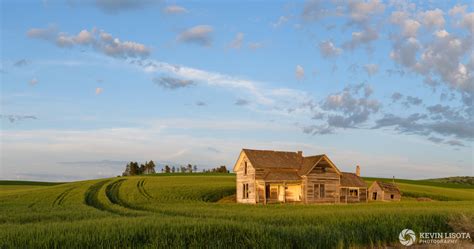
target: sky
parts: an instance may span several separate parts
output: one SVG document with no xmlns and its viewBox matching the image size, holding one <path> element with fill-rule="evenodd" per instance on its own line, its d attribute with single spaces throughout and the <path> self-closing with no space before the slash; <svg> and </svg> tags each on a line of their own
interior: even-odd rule
<svg viewBox="0 0 474 249">
<path fill-rule="evenodd" d="M 225 165 L 232 168 L 242 148 L 293 151 L 303 151 L 303 155 L 326 154 L 343 171 L 353 172 L 358 164 L 363 176 L 417 179 L 464 175 L 473 176 L 474 26 L 474 5 L 468 1 L 338 1 L 157 1 L 153 0 L 21 1 L 1 1 L 0 65 L 1 87 L 0 179 L 64 181 L 96 178 L 120 175 L 127 162 L 155 160 L 160 170 L 165 164 L 176 165 L 194 164 L 202 169 Z"/>
</svg>

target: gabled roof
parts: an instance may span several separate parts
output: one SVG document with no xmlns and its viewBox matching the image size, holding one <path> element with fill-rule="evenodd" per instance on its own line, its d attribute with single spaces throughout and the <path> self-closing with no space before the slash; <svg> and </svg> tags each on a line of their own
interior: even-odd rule
<svg viewBox="0 0 474 249">
<path fill-rule="evenodd" d="M 246 155 L 248 159 L 251 163 L 254 168 L 259 169 L 267 169 L 278 170 L 283 169 L 290 170 L 288 169 L 296 170 L 299 176 L 308 174 L 314 167 L 317 164 L 324 158 L 330 166 L 334 168 L 338 174 L 341 174 L 339 170 L 331 161 L 325 154 L 303 157 L 302 154 L 303 153 L 282 151 L 262 150 L 242 149 L 242 153 Z M 237 162 L 234 167 L 234 172 L 239 164 L 242 154 Z"/>
<path fill-rule="evenodd" d="M 384 182 L 378 181 L 376 181 L 372 184 L 378 184 L 382 190 L 388 192 L 392 193 L 396 193 L 400 194 L 400 191 L 398 187 L 395 183 Z"/>
<path fill-rule="evenodd" d="M 268 150 L 259 150 L 243 149 L 243 151 L 246 155 L 254 168 L 271 168 L 290 169 L 294 169 L 299 170 L 303 161 L 303 156 L 295 152 L 274 151 Z"/>
<path fill-rule="evenodd" d="M 342 173 L 340 181 L 341 187 L 367 187 L 367 184 L 364 182 L 362 178 L 353 173 L 343 172 Z"/>
<path fill-rule="evenodd" d="M 298 173 L 301 175 L 303 175 L 310 171 L 316 163 L 317 163 L 325 156 L 323 155 L 318 155 L 314 156 L 303 157 L 303 162 L 300 169 Z"/>
</svg>

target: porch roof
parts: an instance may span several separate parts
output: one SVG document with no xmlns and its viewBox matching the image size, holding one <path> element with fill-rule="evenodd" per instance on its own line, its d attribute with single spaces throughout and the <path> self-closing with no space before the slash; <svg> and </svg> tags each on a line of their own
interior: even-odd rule
<svg viewBox="0 0 474 249">
<path fill-rule="evenodd" d="M 296 171 L 272 171 L 268 173 L 264 178 L 265 181 L 299 181 L 302 179 L 301 178 L 297 173 Z"/>
<path fill-rule="evenodd" d="M 340 181 L 341 187 L 356 187 L 367 188 L 367 184 L 362 180 L 362 178 L 353 173 L 343 172 L 342 173 Z"/>
</svg>

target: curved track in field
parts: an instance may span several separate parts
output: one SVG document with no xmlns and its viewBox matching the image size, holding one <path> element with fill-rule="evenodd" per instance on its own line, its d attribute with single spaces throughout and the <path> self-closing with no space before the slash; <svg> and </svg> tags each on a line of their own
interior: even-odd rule
<svg viewBox="0 0 474 249">
<path fill-rule="evenodd" d="M 147 199 L 151 199 L 153 198 L 146 190 L 144 186 L 146 180 L 145 179 L 141 179 L 143 180 L 138 181 L 136 187 L 137 185 L 137 188 L 141 195 L 145 197 Z"/>
<path fill-rule="evenodd" d="M 126 201 L 120 198 L 119 194 L 121 186 L 128 179 L 121 179 L 116 181 L 106 180 L 98 182 L 90 186 L 88 190 L 84 193 L 84 200 L 87 205 L 97 209 L 103 211 L 120 215 L 125 216 L 133 216 L 144 215 L 143 211 L 148 211 L 142 208 L 132 205 Z M 105 193 L 106 200 L 110 202 L 109 204 L 105 203 L 99 196 L 99 191 L 104 191 Z M 144 189 L 138 191 L 142 194 L 145 193 L 145 195 L 149 196 L 147 192 Z M 140 181 L 137 187 L 137 189 L 139 184 L 143 189 L 143 183 Z"/>
<path fill-rule="evenodd" d="M 106 206 L 102 203 L 100 201 L 98 197 L 100 189 L 107 183 L 111 180 L 105 180 L 96 183 L 89 187 L 86 191 L 84 195 L 84 198 L 85 204 L 89 206 L 97 209 L 103 211 L 107 211 L 111 212 Z M 112 212 L 112 213 L 116 213 L 114 212 Z"/>
<path fill-rule="evenodd" d="M 52 204 L 53 208 L 55 206 L 61 206 L 63 202 L 66 197 L 72 190 L 76 188 L 77 187 L 71 187 L 69 188 L 64 191 L 59 195 L 57 197 L 53 202 Z"/>
</svg>

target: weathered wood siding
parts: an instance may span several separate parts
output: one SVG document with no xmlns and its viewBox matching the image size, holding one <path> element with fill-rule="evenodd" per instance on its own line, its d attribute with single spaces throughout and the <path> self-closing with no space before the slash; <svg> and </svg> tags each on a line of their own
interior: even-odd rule
<svg viewBox="0 0 474 249">
<path fill-rule="evenodd" d="M 367 197 L 368 191 L 367 193 L 367 188 L 360 188 L 359 191 L 359 198 L 360 202 L 367 202 Z"/>
<path fill-rule="evenodd" d="M 370 187 L 368 192 L 369 200 L 379 201 L 383 200 L 384 192 L 380 187 L 378 184 L 372 184 Z M 376 199 L 373 198 L 373 194 L 376 193 L 377 193 Z"/>
<path fill-rule="evenodd" d="M 305 178 L 303 181 L 304 187 L 304 197 L 306 203 L 334 203 L 339 202 L 339 193 L 340 177 L 334 168 L 333 168 L 324 160 L 319 163 L 312 170 Z M 325 188 L 325 197 L 321 198 L 319 195 L 319 190 L 315 188 L 315 184 L 324 184 Z"/>
<path fill-rule="evenodd" d="M 236 172 L 236 199 L 238 203 L 256 203 L 256 189 L 255 178 L 256 172 L 247 157 L 243 153 L 240 162 L 240 164 Z M 249 191 L 248 198 L 244 198 L 244 184 L 248 184 L 248 189 Z M 247 162 L 247 174 L 245 174 L 245 162 Z"/>
<path fill-rule="evenodd" d="M 400 201 L 401 199 L 401 198 L 400 194 L 396 193 L 393 193 L 387 192 L 385 190 L 384 195 L 384 200 L 387 201 Z M 394 198 L 392 200 L 391 196 L 392 194 Z"/>
<path fill-rule="evenodd" d="M 401 199 L 401 195 L 397 193 L 387 192 L 388 191 L 383 191 L 378 184 L 372 184 L 368 191 L 368 196 L 369 200 L 374 200 L 373 197 L 373 193 L 376 192 L 377 194 L 377 201 L 400 201 Z M 392 200 L 391 196 L 392 194 L 394 198 Z"/>
</svg>

